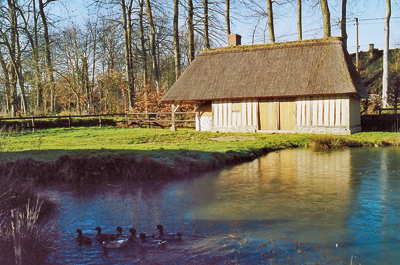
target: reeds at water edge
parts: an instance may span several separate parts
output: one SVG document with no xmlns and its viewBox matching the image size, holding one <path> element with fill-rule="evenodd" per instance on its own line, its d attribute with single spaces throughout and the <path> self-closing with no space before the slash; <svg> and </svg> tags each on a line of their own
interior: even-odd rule
<svg viewBox="0 0 400 265">
<path fill-rule="evenodd" d="M 53 251 L 57 245 L 55 233 L 55 226 L 48 209 L 54 207 L 51 203 L 38 197 L 34 193 L 34 189 L 25 181 L 19 181 L 12 177 L 12 170 L 7 175 L 1 174 L 0 181 L 2 184 L 0 188 L 0 264 L 45 264 L 49 253 Z M 17 262 L 18 259 L 23 263 Z"/>
</svg>

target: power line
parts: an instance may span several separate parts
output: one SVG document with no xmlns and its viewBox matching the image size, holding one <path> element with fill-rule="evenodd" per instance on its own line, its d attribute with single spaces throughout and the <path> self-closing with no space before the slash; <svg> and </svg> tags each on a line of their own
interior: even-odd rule
<svg viewBox="0 0 400 265">
<path fill-rule="evenodd" d="M 374 20 L 383 20 L 386 18 L 368 18 L 366 19 L 359 19 L 359 21 L 363 21 Z M 396 19 L 400 18 L 400 17 L 392 17 L 389 19 Z"/>
</svg>

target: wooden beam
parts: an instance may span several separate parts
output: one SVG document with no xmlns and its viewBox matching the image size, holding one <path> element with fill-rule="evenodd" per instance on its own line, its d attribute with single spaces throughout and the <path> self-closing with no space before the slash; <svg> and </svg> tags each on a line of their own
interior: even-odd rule
<svg viewBox="0 0 400 265">
<path fill-rule="evenodd" d="M 171 127 L 171 131 L 175 131 L 177 130 L 175 126 L 175 113 L 177 109 L 177 107 L 176 109 L 174 103 L 172 103 L 171 110 L 172 110 L 171 117 L 172 124 Z"/>
</svg>

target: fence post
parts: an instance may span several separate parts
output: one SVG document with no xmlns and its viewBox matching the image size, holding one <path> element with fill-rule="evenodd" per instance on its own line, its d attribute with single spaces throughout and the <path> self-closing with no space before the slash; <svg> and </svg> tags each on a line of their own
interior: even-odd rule
<svg viewBox="0 0 400 265">
<path fill-rule="evenodd" d="M 17 265 L 21 265 L 22 263 L 21 243 L 20 240 L 20 225 L 18 217 L 18 213 L 17 209 L 12 209 L 14 210 L 11 210 L 12 223 L 13 235 L 14 246 L 15 258 L 15 264 Z"/>
<path fill-rule="evenodd" d="M 101 128 L 102 124 L 101 115 L 99 115 L 99 128 Z"/>
<path fill-rule="evenodd" d="M 171 107 L 172 111 L 171 109 L 172 113 L 171 111 L 171 120 L 172 124 L 171 127 L 171 131 L 176 131 L 175 122 L 175 107 L 174 102 Z"/>
<path fill-rule="evenodd" d="M 69 113 L 69 121 L 68 125 L 69 123 L 69 128 L 71 128 L 72 124 L 71 116 Z"/>
<path fill-rule="evenodd" d="M 33 114 L 32 119 L 32 128 L 33 134 L 35 131 L 35 125 L 34 118 L 35 118 Z"/>
</svg>

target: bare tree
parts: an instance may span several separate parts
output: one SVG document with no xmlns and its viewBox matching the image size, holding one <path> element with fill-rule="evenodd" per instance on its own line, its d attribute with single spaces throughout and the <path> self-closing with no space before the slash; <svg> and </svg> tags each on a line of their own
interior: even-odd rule
<svg viewBox="0 0 400 265">
<path fill-rule="evenodd" d="M 42 20 L 44 35 L 43 35 L 45 43 L 45 54 L 47 66 L 47 74 L 49 79 L 50 97 L 50 112 L 52 113 L 55 111 L 54 90 L 55 83 L 54 78 L 54 73 L 53 75 L 54 70 L 53 68 L 51 56 L 50 39 L 48 28 L 48 24 L 46 15 L 44 9 L 49 3 L 57 1 L 55 0 L 48 0 L 44 3 L 43 0 L 39 0 L 39 7 L 40 15 Z"/>
<path fill-rule="evenodd" d="M 152 13 L 150 0 L 146 0 L 147 12 L 150 28 L 150 46 L 152 61 L 153 77 L 156 84 L 156 90 L 158 94 L 160 87 L 158 68 L 157 62 L 156 45 L 156 35 L 155 37 L 156 32 Z"/>
<path fill-rule="evenodd" d="M 270 42 L 273 43 L 275 42 L 274 23 L 273 18 L 273 13 L 272 0 L 267 0 L 267 10 L 268 20 L 269 36 Z"/>
<path fill-rule="evenodd" d="M 323 18 L 324 32 L 324 38 L 326 38 L 331 37 L 331 33 L 330 18 L 330 13 L 328 4 L 328 0 L 320 0 L 322 13 Z"/>
<path fill-rule="evenodd" d="M 143 83 L 145 87 L 148 85 L 148 81 L 147 64 L 147 57 L 145 41 L 144 28 L 143 15 L 144 15 L 143 11 L 144 7 L 144 0 L 139 0 L 139 33 L 140 41 L 141 53 L 143 77 Z"/>
<path fill-rule="evenodd" d="M 204 35 L 205 45 L 205 49 L 210 49 L 209 29 L 209 22 L 208 5 L 208 0 L 203 0 L 204 16 L 203 20 L 204 26 Z"/>
<path fill-rule="evenodd" d="M 194 32 L 193 15 L 194 17 L 193 6 L 193 2 L 192 0 L 188 0 L 188 15 L 187 19 L 188 29 L 188 36 L 189 42 L 188 40 L 189 48 L 189 52 L 188 50 L 189 56 L 189 63 L 190 63 L 194 60 L 195 54 Z"/>
<path fill-rule="evenodd" d="M 0 46 L 0 63 L 2 67 L 3 73 L 3 80 L 2 80 L 5 87 L 5 108 L 8 113 L 11 109 L 10 101 L 11 93 L 10 75 L 7 64 L 4 58 Z"/>
<path fill-rule="evenodd" d="M 6 47 L 9 56 L 10 68 L 9 72 L 11 89 L 10 94 L 11 113 L 14 117 L 19 111 L 18 104 L 17 84 L 19 85 L 21 93 L 21 109 L 23 113 L 26 113 L 27 109 L 24 80 L 22 72 L 21 62 L 21 58 L 22 54 L 20 43 L 20 38 L 18 30 L 18 17 L 17 10 L 19 13 L 20 10 L 15 0 L 7 0 L 8 8 L 8 18 L 3 18 L 10 23 L 9 24 L 8 28 L 0 27 L 0 36 L 2 40 L 0 44 L 2 44 Z"/>
<path fill-rule="evenodd" d="M 179 35 L 179 22 L 178 24 L 179 18 L 179 0 L 174 0 L 174 18 L 173 22 L 174 32 L 174 53 L 175 73 L 175 80 L 178 80 L 180 72 L 180 62 L 181 58 L 180 54 Z"/>
<path fill-rule="evenodd" d="M 301 0 L 297 0 L 297 26 L 298 40 L 302 40 L 302 2 Z"/>
<path fill-rule="evenodd" d="M 134 85 L 134 77 L 132 57 L 132 16 L 133 0 L 129 0 L 128 5 L 125 4 L 125 0 L 121 0 L 121 4 L 123 19 L 124 40 L 125 46 L 125 65 L 126 73 L 128 80 L 128 102 L 130 107 L 134 106 L 133 105 L 133 99 Z"/>
<path fill-rule="evenodd" d="M 343 40 L 343 45 L 347 50 L 347 40 L 348 36 L 347 35 L 346 27 L 347 19 L 346 21 L 347 11 L 347 0 L 342 0 L 342 14 L 340 26 L 341 26 L 341 36 Z"/>
<path fill-rule="evenodd" d="M 21 12 L 20 14 L 24 22 L 25 23 L 21 26 L 29 43 L 30 43 L 32 51 L 32 56 L 34 68 L 35 76 L 33 83 L 36 90 L 36 104 L 35 108 L 38 113 L 42 109 L 43 96 L 43 91 L 41 77 L 42 73 L 41 72 L 39 58 L 39 43 L 38 30 L 39 32 L 38 23 L 38 19 L 36 7 L 36 1 L 32 1 L 33 27 L 33 34 L 30 29 L 30 25 L 27 17 L 26 17 L 24 12 Z"/>
<path fill-rule="evenodd" d="M 227 43 L 228 41 L 230 33 L 231 35 L 230 23 L 231 25 L 230 18 L 230 0 L 226 0 L 225 16 L 226 32 L 227 38 Z"/>
</svg>

